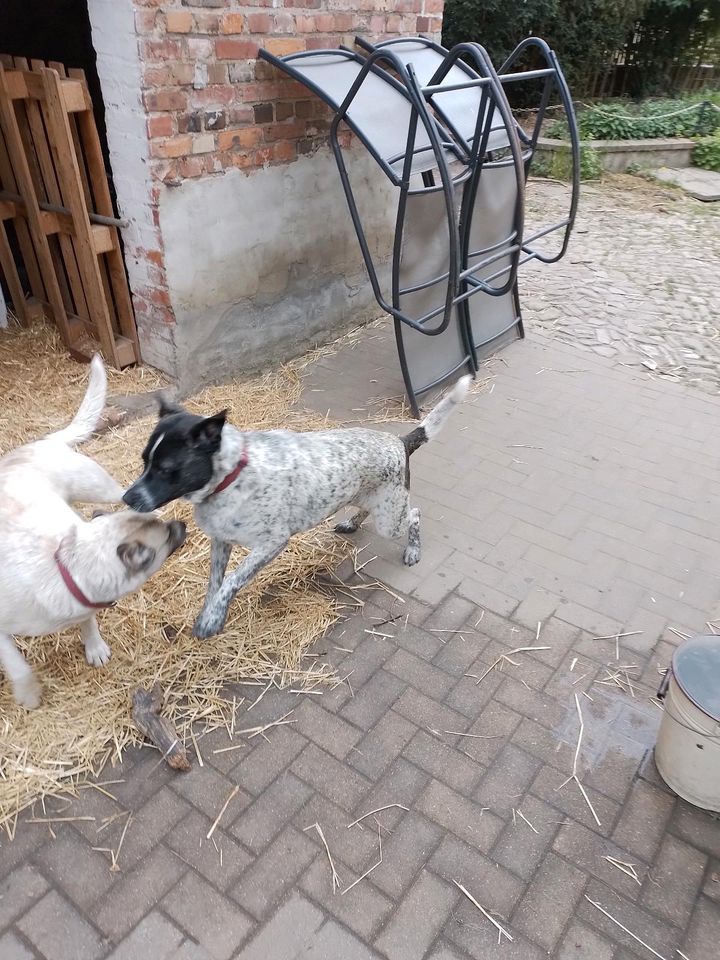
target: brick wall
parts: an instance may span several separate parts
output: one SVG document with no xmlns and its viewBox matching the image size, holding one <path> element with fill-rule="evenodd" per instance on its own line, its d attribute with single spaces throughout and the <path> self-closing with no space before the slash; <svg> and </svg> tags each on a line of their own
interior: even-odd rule
<svg viewBox="0 0 720 960">
<path fill-rule="evenodd" d="M 230 0 L 136 0 L 136 23 L 143 69 L 143 97 L 148 116 L 148 132 L 154 177 L 165 182 L 217 173 L 231 166 L 246 169 L 291 161 L 326 139 L 329 115 L 325 107 L 302 87 L 282 77 L 268 64 L 255 58 L 261 45 L 279 56 L 303 50 L 352 45 L 356 32 L 375 39 L 419 33 L 440 33 L 444 0 L 274 0 L 257 0 L 253 5 Z"/>
<path fill-rule="evenodd" d="M 234 0 L 92 0 L 89 10 L 106 114 L 112 166 L 120 213 L 131 222 L 124 234 L 125 253 L 144 360 L 172 374 L 180 373 L 177 293 L 168 277 L 167 244 L 191 244 L 189 235 L 166 237 L 161 222 L 161 205 L 172 189 L 242 171 L 249 175 L 296 161 L 327 143 L 330 113 L 320 101 L 256 56 L 261 45 L 278 55 L 308 49 L 352 46 L 356 33 L 375 39 L 420 33 L 440 35 L 443 0 L 256 0 L 251 4 Z"/>
</svg>

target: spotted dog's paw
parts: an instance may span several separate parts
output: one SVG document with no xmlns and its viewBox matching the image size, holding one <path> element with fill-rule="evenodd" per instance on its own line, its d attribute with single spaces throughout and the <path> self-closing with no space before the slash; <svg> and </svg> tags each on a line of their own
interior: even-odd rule
<svg viewBox="0 0 720 960">
<path fill-rule="evenodd" d="M 193 625 L 192 631 L 192 635 L 199 639 L 207 639 L 220 633 L 225 625 L 226 615 L 226 610 L 209 608 L 208 610 L 203 609 Z"/>
<path fill-rule="evenodd" d="M 421 558 L 421 550 L 419 545 L 412 545 L 405 548 L 403 556 L 403 563 L 408 566 L 412 566 L 418 563 Z"/>
</svg>

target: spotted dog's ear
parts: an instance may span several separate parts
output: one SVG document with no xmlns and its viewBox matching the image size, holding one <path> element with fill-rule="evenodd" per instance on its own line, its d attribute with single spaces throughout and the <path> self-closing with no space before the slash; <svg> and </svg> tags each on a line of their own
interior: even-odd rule
<svg viewBox="0 0 720 960">
<path fill-rule="evenodd" d="M 184 413 L 184 408 L 169 399 L 165 393 L 161 393 L 158 395 L 159 419 L 161 419 L 171 414 Z"/>
<path fill-rule="evenodd" d="M 223 426 L 225 425 L 227 413 L 227 408 L 214 415 L 204 419 L 195 425 L 191 431 L 191 437 L 194 445 L 203 451 L 214 452 L 219 448 Z"/>
</svg>

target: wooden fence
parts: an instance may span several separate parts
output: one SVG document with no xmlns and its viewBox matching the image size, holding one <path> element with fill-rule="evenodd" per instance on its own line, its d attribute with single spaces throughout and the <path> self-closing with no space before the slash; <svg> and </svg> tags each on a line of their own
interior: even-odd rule
<svg viewBox="0 0 720 960">
<path fill-rule="evenodd" d="M 139 353 L 136 328 L 119 239 L 120 220 L 115 218 L 104 162 L 87 85 L 82 70 L 66 70 L 61 64 L 0 56 L 0 264 L 17 316 L 25 326 L 41 311 L 55 322 L 71 355 L 85 361 L 99 348 L 107 362 L 118 369 L 138 361 Z M 29 300 L 25 295 L 5 225 L 12 223 L 31 294 Z"/>
</svg>

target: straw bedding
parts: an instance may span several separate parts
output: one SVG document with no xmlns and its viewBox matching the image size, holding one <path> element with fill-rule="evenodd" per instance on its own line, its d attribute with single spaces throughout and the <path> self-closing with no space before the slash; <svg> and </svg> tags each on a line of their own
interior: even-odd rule
<svg viewBox="0 0 720 960">
<path fill-rule="evenodd" d="M 44 688 L 41 708 L 28 714 L 15 706 L 4 677 L 0 677 L 0 825 L 12 833 L 18 811 L 40 797 L 65 792 L 89 774 L 95 774 L 128 743 L 140 740 L 130 716 L 131 695 L 138 684 L 148 687 L 158 680 L 166 694 L 165 712 L 188 743 L 191 725 L 198 720 L 213 727 L 225 723 L 234 706 L 221 693 L 228 682 L 251 678 L 294 684 L 328 678 L 330 670 L 302 657 L 311 643 L 337 618 L 336 602 L 314 582 L 319 573 L 332 570 L 351 549 L 325 526 L 295 538 L 287 550 L 236 599 L 224 634 L 203 643 L 189 637 L 190 627 L 204 597 L 209 564 L 209 541 L 194 525 L 187 504 L 167 507 L 166 514 L 189 522 L 188 541 L 140 591 L 99 614 L 100 631 L 113 650 L 109 666 L 99 670 L 86 666 L 78 628 L 56 635 L 19 642 Z M 75 412 L 87 385 L 87 368 L 66 359 L 51 327 L 0 330 L 0 454 L 66 423 Z M 188 409 L 209 414 L 227 406 L 234 424 L 250 428 L 286 427 L 309 430 L 326 422 L 291 407 L 301 392 L 296 370 L 286 369 L 249 382 L 209 388 L 187 402 Z M 111 430 L 83 447 L 123 484 L 136 477 L 140 464 L 140 453 L 153 421 L 148 417 Z M 149 371 L 131 370 L 120 373 L 109 371 L 109 393 L 136 393 L 163 386 L 161 377 Z M 230 563 L 236 563 L 242 552 L 238 548 Z"/>
</svg>

